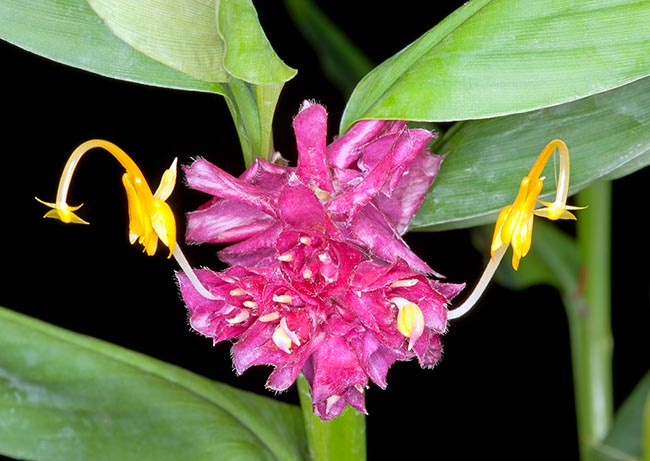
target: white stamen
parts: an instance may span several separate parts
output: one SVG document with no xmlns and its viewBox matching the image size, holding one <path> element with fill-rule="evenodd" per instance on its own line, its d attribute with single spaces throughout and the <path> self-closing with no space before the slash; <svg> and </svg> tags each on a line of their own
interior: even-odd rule
<svg viewBox="0 0 650 461">
<path fill-rule="evenodd" d="M 321 202 L 325 202 L 329 200 L 331 198 L 331 194 L 328 192 L 317 187 L 313 188 L 314 193 Z"/>
<path fill-rule="evenodd" d="M 406 279 L 398 280 L 394 282 L 391 284 L 391 288 L 407 287 L 411 287 L 417 284 L 418 280 L 414 278 L 410 279 Z"/>
<path fill-rule="evenodd" d="M 249 300 L 247 300 L 242 303 L 243 305 L 244 306 L 251 309 L 255 309 L 259 306 L 258 305 L 255 301 Z"/>
<path fill-rule="evenodd" d="M 394 304 L 400 309 L 405 305 L 410 304 L 412 304 L 412 302 L 405 298 L 401 297 L 393 297 L 388 299 L 388 301 Z"/>
<path fill-rule="evenodd" d="M 273 312 L 266 314 L 259 317 L 258 320 L 261 322 L 269 322 L 274 321 L 280 318 L 280 313 L 278 312 Z"/>
<path fill-rule="evenodd" d="M 245 290 L 244 290 L 240 287 L 239 287 L 230 291 L 229 294 L 232 296 L 241 296 L 246 294 Z"/>
<path fill-rule="evenodd" d="M 243 310 L 238 313 L 238 314 L 231 318 L 226 320 L 230 325 L 240 323 L 248 319 L 250 315 L 248 311 Z"/>
<path fill-rule="evenodd" d="M 293 331 L 289 329 L 289 328 L 286 321 L 286 317 L 283 317 L 280 322 L 280 326 L 284 332 L 291 340 L 296 346 L 300 346 L 301 344 L 299 336 Z"/>
<path fill-rule="evenodd" d="M 325 412 L 327 415 L 330 411 L 333 405 L 337 403 L 340 398 L 340 396 L 336 395 L 332 395 L 326 399 L 326 407 Z"/>
<path fill-rule="evenodd" d="M 312 243 L 312 239 L 309 237 L 300 237 L 299 242 L 304 245 L 309 245 Z"/>
<path fill-rule="evenodd" d="M 289 253 L 286 254 L 282 255 L 281 255 L 277 257 L 278 260 L 284 262 L 291 262 L 293 259 L 293 255 Z"/>
<path fill-rule="evenodd" d="M 289 295 L 276 295 L 274 294 L 272 299 L 275 302 L 283 304 L 288 304 L 292 302 L 292 297 Z"/>
<path fill-rule="evenodd" d="M 282 326 L 278 326 L 274 331 L 273 336 L 272 334 L 272 339 L 274 343 L 279 349 L 288 354 L 291 354 L 292 341 L 281 327 Z"/>
</svg>

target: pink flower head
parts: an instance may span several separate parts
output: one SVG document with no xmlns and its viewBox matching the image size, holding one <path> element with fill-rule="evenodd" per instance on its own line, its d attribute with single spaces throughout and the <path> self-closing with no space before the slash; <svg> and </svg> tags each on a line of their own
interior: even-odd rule
<svg viewBox="0 0 650 461">
<path fill-rule="evenodd" d="M 364 120 L 327 146 L 327 113 L 322 105 L 305 102 L 293 122 L 298 152 L 297 167 L 280 166 L 258 159 L 238 179 L 200 158 L 184 169 L 189 186 L 214 197 L 188 216 L 187 241 L 229 244 L 218 253 L 221 260 L 232 266 L 224 271 L 197 270 L 197 276 L 217 300 L 204 298 L 181 272 L 178 276 L 180 291 L 189 309 L 191 327 L 216 341 L 233 340 L 232 356 L 238 374 L 255 365 L 272 365 L 267 387 L 280 391 L 288 389 L 302 371 L 310 386 L 314 413 L 327 420 L 336 416 L 348 405 L 365 412 L 364 389 L 371 381 L 385 388 L 387 371 L 395 361 L 416 358 L 423 367 L 433 366 L 441 356 L 440 336 L 446 331 L 448 302 L 465 286 L 435 281 L 433 270 L 410 250 L 401 237 L 425 196 L 443 160 L 425 149 L 433 134 L 423 129 L 409 129 L 403 121 Z"/>
</svg>

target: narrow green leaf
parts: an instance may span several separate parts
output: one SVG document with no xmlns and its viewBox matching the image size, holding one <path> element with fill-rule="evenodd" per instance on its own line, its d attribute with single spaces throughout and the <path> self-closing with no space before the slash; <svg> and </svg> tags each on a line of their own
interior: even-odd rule
<svg viewBox="0 0 650 461">
<path fill-rule="evenodd" d="M 642 461 L 650 461 L 650 392 L 645 401 L 644 407 L 644 411 L 642 431 L 641 438 L 642 436 Z"/>
<path fill-rule="evenodd" d="M 447 156 L 429 194 L 411 224 L 411 230 L 437 230 L 468 227 L 493 222 L 499 210 L 513 201 L 522 178 L 526 175 L 542 148 L 555 137 L 567 142 L 571 158 L 571 195 L 595 182 L 604 179 L 611 180 L 637 171 L 650 163 L 650 77 L 622 87 L 570 103 L 527 113 L 489 119 L 457 123 L 436 147 L 436 151 Z M 551 160 L 545 170 L 546 179 L 543 196 L 547 198 L 555 193 L 554 164 Z M 480 189 L 480 197 L 475 194 Z"/>
<path fill-rule="evenodd" d="M 298 407 L 246 392 L 206 379 L 182 369 L 95 339 L 76 334 L 5 309 L 0 309 L 0 454 L 31 460 L 163 461 L 192 460 L 305 460 L 306 447 L 301 415 Z"/>
<path fill-rule="evenodd" d="M 399 119 L 423 121 L 451 121 L 492 117 L 528 111 L 572 101 L 626 84 L 650 74 L 650 2 L 635 0 L 597 0 L 578 2 L 568 2 L 564 0 L 539 0 L 528 2 L 516 0 L 474 0 L 465 4 L 412 44 L 377 67 L 360 82 L 349 101 L 341 122 L 341 133 L 356 120 L 367 118 Z"/>
<path fill-rule="evenodd" d="M 310 0 L 285 0 L 285 5 L 293 20 L 305 38 L 315 50 L 325 74 L 332 83 L 347 97 L 353 90 L 358 82 L 373 68 L 373 64 L 339 28 Z"/>
<path fill-rule="evenodd" d="M 647 372 L 618 410 L 615 419 L 613 426 L 604 441 L 594 448 L 594 461 L 640 460 L 642 455 L 642 446 L 647 443 L 643 438 L 642 426 L 644 421 L 644 412 L 650 400 L 650 372 Z"/>
<path fill-rule="evenodd" d="M 143 54 L 116 37 L 90 7 L 86 0 L 60 0 L 55 2 L 48 0 L 0 0 L 0 38 L 26 50 L 57 62 L 112 78 L 149 85 L 187 90 L 221 93 L 221 88 L 219 84 L 201 81 L 167 66 Z"/>
</svg>

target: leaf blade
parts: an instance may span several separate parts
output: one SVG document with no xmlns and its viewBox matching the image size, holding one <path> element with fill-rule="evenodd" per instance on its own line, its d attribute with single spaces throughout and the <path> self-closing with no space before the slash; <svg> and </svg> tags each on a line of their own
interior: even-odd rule
<svg viewBox="0 0 650 461">
<path fill-rule="evenodd" d="M 638 32 L 648 29 L 650 21 L 650 3 L 631 0 L 607 0 L 573 3 L 551 0 L 520 2 L 513 0 L 476 0 L 467 3 L 406 48 L 377 67 L 360 82 L 349 101 L 341 122 L 341 131 L 362 118 L 399 119 L 418 121 L 450 121 L 483 118 L 519 113 L 568 102 L 627 84 L 650 74 L 650 35 Z"/>
<path fill-rule="evenodd" d="M 639 382 L 617 411 L 614 424 L 604 441 L 594 446 L 594 460 L 599 461 L 614 461 L 622 459 L 641 459 L 643 446 L 647 441 L 643 433 L 644 413 L 650 399 L 650 372 L 648 372 Z"/>
<path fill-rule="evenodd" d="M 219 11 L 218 19 L 219 31 L 226 44 L 224 60 L 224 67 L 231 76 L 256 85 L 269 85 L 283 83 L 291 79 L 296 75 L 297 71 L 286 65 L 277 55 L 270 44 L 259 22 L 255 8 L 250 0 L 221 0 L 218 7 Z"/>
<path fill-rule="evenodd" d="M 185 73 L 199 80 L 225 83 L 229 77 L 222 65 L 225 45 L 218 32 L 215 1 L 187 0 L 180 2 L 171 2 L 163 0 L 122 0 L 118 2 L 107 0 L 87 0 L 91 7 L 117 37 L 144 54 L 170 67 Z"/>
<path fill-rule="evenodd" d="M 26 50 L 57 62 L 108 77 L 131 82 L 163 87 L 194 91 L 222 93 L 220 85 L 195 79 L 158 62 L 129 46 L 114 35 L 94 12 L 85 0 L 66 0 L 55 2 L 44 0 L 35 0 L 28 2 L 17 0 L 2 0 L 0 3 L 3 13 L 0 17 L 0 37 L 8 42 Z"/>
<path fill-rule="evenodd" d="M 36 459 L 158 460 L 193 459 L 217 459 L 221 456 L 245 459 L 303 459 L 303 434 L 299 408 L 213 382 L 184 370 L 98 340 L 66 331 L 0 307 L 1 348 L 0 363 L 0 452 L 8 455 Z"/>
<path fill-rule="evenodd" d="M 541 149 L 553 138 L 563 139 L 568 145 L 571 157 L 571 195 L 599 180 L 611 180 L 629 174 L 650 164 L 650 138 L 646 132 L 650 122 L 650 77 L 623 87 L 566 104 L 527 113 L 476 121 L 461 122 L 446 134 L 436 147 L 437 153 L 448 154 L 430 191 L 411 224 L 411 230 L 438 230 L 468 227 L 493 222 L 499 210 L 513 201 L 521 179 L 527 173 Z M 545 169 L 546 182 L 541 199 L 550 197 L 554 191 L 554 166 L 552 160 Z M 479 198 L 475 194 L 476 189 L 483 191 Z"/>
</svg>

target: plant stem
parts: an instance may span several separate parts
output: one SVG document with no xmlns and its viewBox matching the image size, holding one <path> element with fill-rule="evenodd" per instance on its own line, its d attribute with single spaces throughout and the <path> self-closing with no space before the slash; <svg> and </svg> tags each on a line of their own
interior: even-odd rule
<svg viewBox="0 0 650 461">
<path fill-rule="evenodd" d="M 236 127 L 242 149 L 242 153 L 246 167 L 250 166 L 257 156 L 272 162 L 275 153 L 273 143 L 273 135 L 272 126 L 274 114 L 278 99 L 283 86 L 282 83 L 262 85 L 256 85 L 232 78 L 228 84 L 223 84 L 223 94 Z"/>
<path fill-rule="evenodd" d="M 592 461 L 592 445 L 603 440 L 610 428 L 613 416 L 612 355 L 613 343 L 611 331 L 611 182 L 599 182 L 578 194 L 577 202 L 589 206 L 582 211 L 576 224 L 578 245 L 582 259 L 581 282 L 570 300 L 566 300 L 570 331 L 574 377 L 574 387 L 580 456 L 581 461 Z"/>
<path fill-rule="evenodd" d="M 242 149 L 243 156 L 246 167 L 250 166 L 255 157 L 266 154 L 262 149 L 262 142 L 260 135 L 261 130 L 259 116 L 257 109 L 253 87 L 242 81 L 234 79 L 228 85 L 224 85 L 224 96 L 234 121 L 237 131 Z"/>
<path fill-rule="evenodd" d="M 297 381 L 299 395 L 307 437 L 309 449 L 309 461 L 366 461 L 366 436 L 365 415 L 349 407 L 345 409 L 341 415 L 329 421 L 323 421 L 313 414 L 309 389 L 307 381 L 301 373 Z"/>
</svg>

